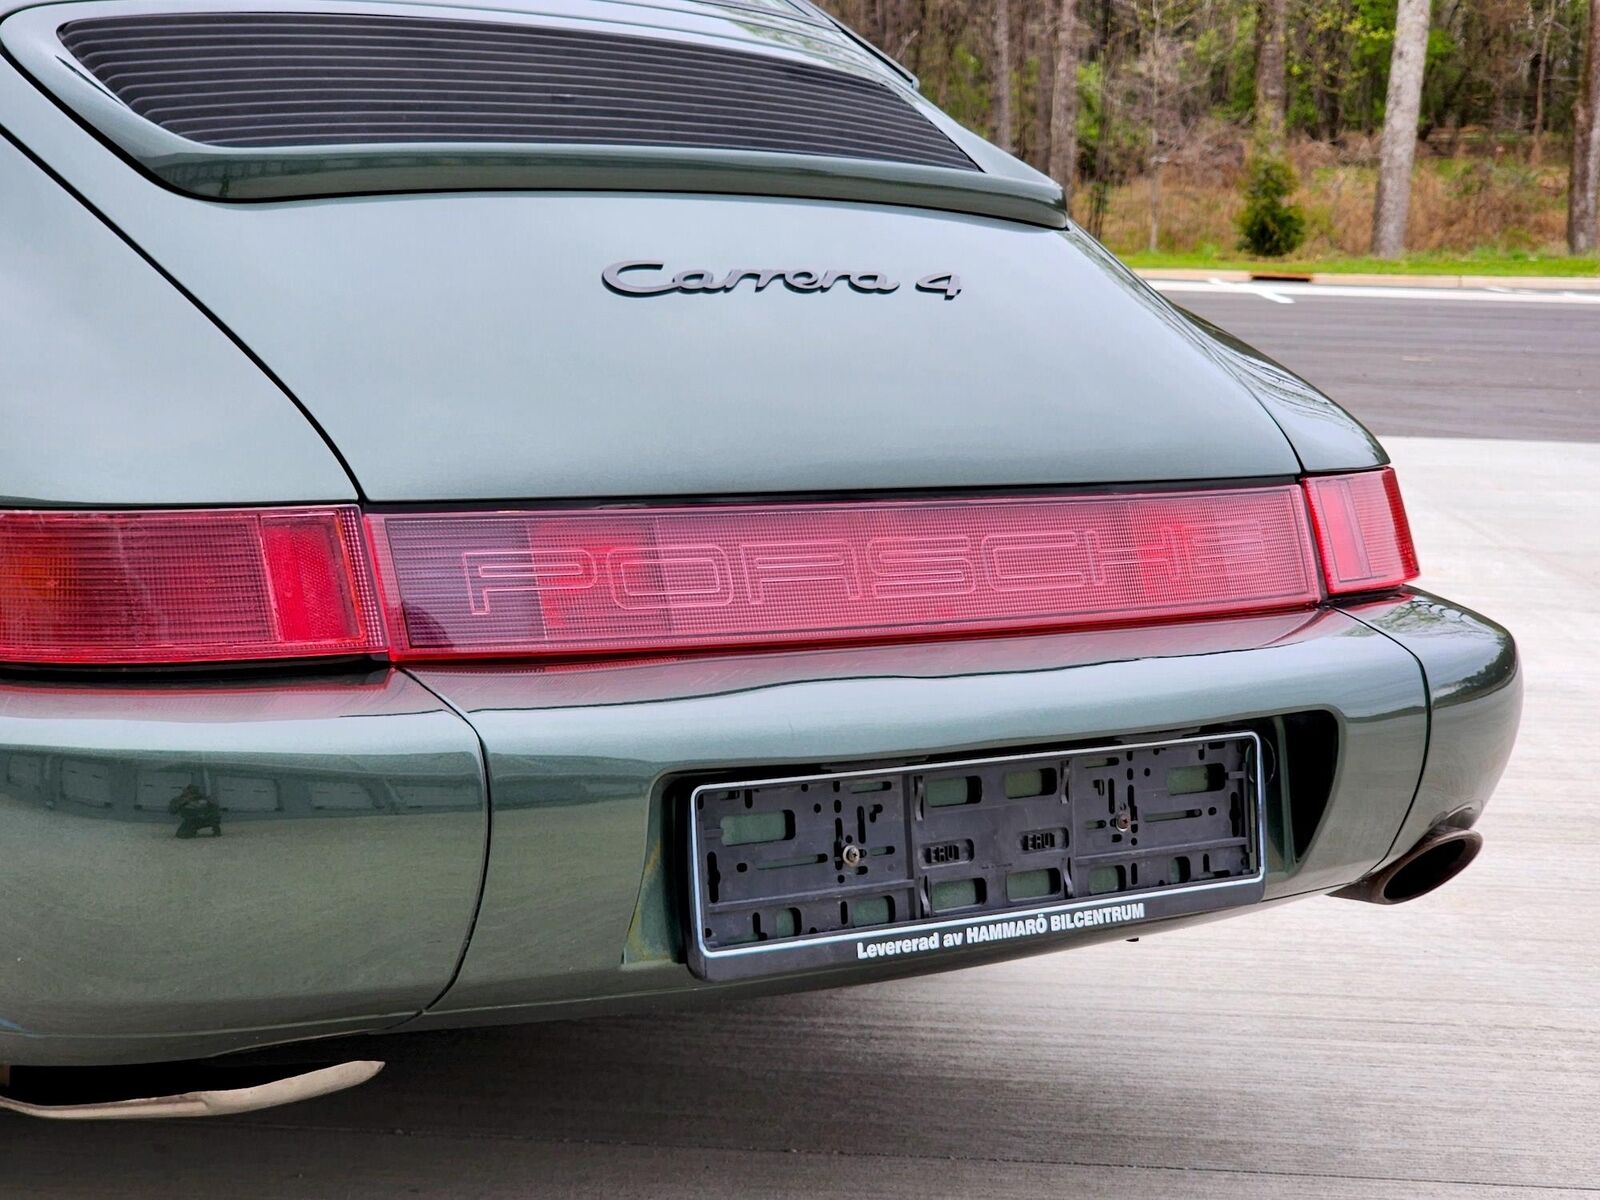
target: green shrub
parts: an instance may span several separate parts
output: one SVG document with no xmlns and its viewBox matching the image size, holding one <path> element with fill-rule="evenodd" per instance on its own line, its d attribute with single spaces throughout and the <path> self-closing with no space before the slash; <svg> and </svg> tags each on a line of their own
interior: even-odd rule
<svg viewBox="0 0 1600 1200">
<path fill-rule="evenodd" d="M 1306 237 L 1306 225 L 1304 213 L 1299 206 L 1285 203 L 1299 185 L 1293 169 L 1283 158 L 1258 149 L 1246 167 L 1245 206 L 1240 218 L 1241 248 L 1255 255 L 1266 257 L 1281 257 L 1297 249 Z"/>
</svg>

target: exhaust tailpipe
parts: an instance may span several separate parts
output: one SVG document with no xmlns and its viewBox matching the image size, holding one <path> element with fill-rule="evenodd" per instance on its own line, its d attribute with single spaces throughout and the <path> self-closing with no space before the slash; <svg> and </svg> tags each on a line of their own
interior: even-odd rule
<svg viewBox="0 0 1600 1200">
<path fill-rule="evenodd" d="M 1379 870 L 1331 894 L 1338 897 L 1388 905 L 1404 903 L 1430 893 L 1455 877 L 1475 859 L 1483 845 L 1482 835 L 1472 830 L 1449 828 L 1433 830 L 1396 860 Z"/>
<path fill-rule="evenodd" d="M 11 1068 L 0 1065 L 0 1110 L 33 1117 L 60 1120 L 112 1120 L 220 1116 L 250 1112 L 322 1096 L 359 1085 L 375 1076 L 385 1065 L 377 1061 L 352 1061 L 294 1073 L 232 1073 L 199 1065 L 191 1072 L 197 1085 L 175 1092 L 146 1092 L 139 1085 L 140 1068 L 110 1069 L 103 1073 L 84 1068 Z M 185 1073 L 181 1063 L 170 1067 L 144 1069 L 161 1076 L 182 1077 Z M 131 1085 L 132 1095 L 123 1094 Z"/>
</svg>

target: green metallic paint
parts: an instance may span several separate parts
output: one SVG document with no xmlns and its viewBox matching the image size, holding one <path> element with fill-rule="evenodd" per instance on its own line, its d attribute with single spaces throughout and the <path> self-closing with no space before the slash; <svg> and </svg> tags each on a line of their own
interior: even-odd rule
<svg viewBox="0 0 1600 1200">
<path fill-rule="evenodd" d="M 1514 650 L 1503 630 L 1428 596 L 1355 609 L 1090 633 L 545 668 L 429 669 L 406 673 L 202 684 L 6 682 L 0 694 L 0 905 L 34 917 L 9 925 L 0 982 L 0 1061 L 47 1063 L 141 1061 L 206 1054 L 339 1032 L 544 1018 L 678 1003 L 708 989 L 682 963 L 671 803 L 684 773 L 844 765 L 1255 721 L 1310 708 L 1333 714 L 1342 748 L 1330 803 L 1302 858 L 1273 847 L 1268 900 L 1335 889 L 1372 869 L 1438 816 L 1470 820 L 1497 774 L 1517 720 Z M 218 803 L 223 836 L 183 838 L 172 802 L 190 785 Z M 878 966 L 791 977 L 732 989 L 763 992 L 887 977 Z M 937 970 L 996 957 L 982 951 L 922 965 Z M 1436 687 L 1436 734 L 1430 745 L 1425 677 Z M 495 834 L 483 876 L 488 788 Z"/>
<path fill-rule="evenodd" d="M 1341 613 L 1327 612 L 1153 629 L 536 671 L 419 669 L 418 676 L 467 715 L 483 740 L 491 783 L 495 832 L 481 912 L 460 977 L 434 1011 L 512 1010 L 653 989 L 699 987 L 663 950 L 662 931 L 676 927 L 671 889 L 679 884 L 660 809 L 668 782 L 681 772 L 794 768 L 1059 743 L 1249 720 L 1311 707 L 1336 716 L 1345 750 L 1334 803 L 1296 869 L 1269 880 L 1269 897 L 1332 888 L 1376 865 L 1393 840 L 1421 773 L 1427 707 L 1418 663 L 1395 643 Z"/>
<path fill-rule="evenodd" d="M 911 83 L 910 77 L 872 48 L 865 46 L 812 5 L 791 5 L 785 0 L 734 0 L 728 4 L 715 0 L 474 0 L 464 5 L 441 5 L 435 0 L 383 0 L 404 10 L 442 10 L 464 19 L 539 16 L 561 23 L 596 23 L 626 32 L 745 43 L 743 50 L 796 50 L 825 64 Z M 96 3 L 92 0 L 0 0 L 0 18 L 20 11 L 51 10 L 59 14 L 81 15 L 92 7 L 111 12 L 150 12 L 155 8 L 135 3 Z M 212 0 L 204 5 L 189 5 L 191 11 L 262 11 L 252 0 Z M 371 11 L 365 4 L 347 3 L 344 11 Z M 165 8 L 179 7 L 167 0 Z"/>
<path fill-rule="evenodd" d="M 1226 331 L 1184 310 L 1178 310 L 1200 333 L 1203 345 L 1240 379 L 1276 421 L 1294 447 L 1304 470 L 1309 473 L 1328 473 L 1387 466 L 1390 459 L 1375 437 L 1350 415 L 1312 385 Z"/>
<path fill-rule="evenodd" d="M 13 506 L 248 503 L 348 500 L 356 491 L 336 458 L 291 402 L 236 346 L 124 243 L 11 144 L 0 137 L 0 394 L 0 503 Z"/>
<path fill-rule="evenodd" d="M 1294 448 L 1303 471 L 1313 473 L 1359 470 L 1387 465 L 1389 458 L 1375 437 L 1351 415 L 1310 384 L 1219 327 L 1170 302 L 1096 241 L 1075 227 L 1069 235 L 1079 250 L 1160 316 L 1174 333 L 1189 341 L 1241 383 L 1273 419 Z"/>
<path fill-rule="evenodd" d="M 0 1063 L 116 1062 L 201 1053 L 328 1032 L 383 1027 L 415 1015 L 445 989 L 462 954 L 477 900 L 488 831 L 480 751 L 472 730 L 432 694 L 402 673 L 207 683 L 2 683 L 0 689 L 0 910 L 8 914 L 0 963 Z M 220 837 L 185 822 L 185 811 L 220 823 Z M 191 786 L 210 808 L 174 802 Z"/>
<path fill-rule="evenodd" d="M 1416 844 L 1429 831 L 1442 825 L 1469 828 L 1476 822 L 1500 778 L 1513 748 L 1522 706 L 1523 680 L 1511 634 L 1494 622 L 1440 597 L 1418 592 L 1402 600 L 1376 602 L 1353 609 L 1354 615 L 1414 653 L 1423 667 L 1429 687 L 1431 716 L 1426 767 L 1414 802 L 1385 859 L 1385 864 Z"/>
<path fill-rule="evenodd" d="M 1099 273 L 1058 233 L 974 218 L 818 202 L 634 196 L 409 196 L 237 208 L 183 199 L 148 186 L 150 206 L 114 205 L 116 220 L 265 360 L 342 449 L 366 497 L 387 502 L 770 493 L 1099 483 L 1294 475 L 1299 463 L 1275 425 L 1238 383 Z M 881 270 L 903 284 L 894 294 L 760 292 L 630 299 L 605 290 L 600 269 L 627 257 L 721 270 L 750 265 Z M 955 301 L 913 290 L 914 279 L 947 269 L 960 272 L 964 290 Z M 1130 421 L 1161 436 L 1127 437 Z"/>
<path fill-rule="evenodd" d="M 1062 234 L 976 218 L 850 204 L 677 196 L 470 195 L 379 198 L 251 208 L 209 206 L 189 219 L 139 227 L 136 236 L 272 365 L 345 451 L 367 497 L 383 502 L 733 494 L 1104 483 L 1295 474 L 1298 460 L 1270 418 L 1218 365 L 1175 337 L 1075 252 Z M 717 294 L 624 297 L 605 289 L 599 275 L 608 264 L 638 258 L 721 273 L 746 266 L 877 271 L 902 284 L 894 294 L 794 293 L 779 286 Z M 963 289 L 955 300 L 913 289 L 916 279 L 954 270 Z M 1128 421 L 1162 431 L 1162 437 L 1128 438 Z M 250 246 L 251 271 L 237 270 L 240 244 Z M 339 327 L 339 337 L 307 337 L 307 328 Z"/>
<path fill-rule="evenodd" d="M 256 162 L 238 155 L 175 156 L 150 164 L 160 179 L 185 192 L 222 200 L 273 200 L 361 194 L 454 191 L 589 191 L 724 194 L 850 201 L 969 213 L 1060 229 L 1068 223 L 1055 185 L 1003 183 L 992 176 L 932 167 L 831 157 L 652 147 L 552 147 L 531 153 L 524 147 L 477 145 L 469 159 L 456 146 L 409 146 L 405 152 L 373 147 L 279 151 Z"/>
</svg>

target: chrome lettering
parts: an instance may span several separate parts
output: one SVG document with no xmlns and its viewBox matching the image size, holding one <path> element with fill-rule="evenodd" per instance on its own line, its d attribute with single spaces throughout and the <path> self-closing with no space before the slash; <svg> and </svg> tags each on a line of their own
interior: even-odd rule
<svg viewBox="0 0 1600 1200">
<path fill-rule="evenodd" d="M 672 285 L 675 290 L 683 292 L 716 292 L 725 290 L 724 282 L 718 279 L 710 270 L 688 270 L 677 273 L 672 280 Z"/>
<path fill-rule="evenodd" d="M 864 272 L 848 275 L 849 285 L 855 292 L 889 294 L 899 289 L 900 284 L 876 272 Z"/>
<path fill-rule="evenodd" d="M 645 297 L 673 294 L 705 294 L 734 292 L 746 280 L 753 280 L 753 290 L 758 293 L 780 281 L 787 290 L 799 293 L 828 292 L 842 282 L 857 294 L 891 294 L 899 290 L 902 284 L 880 271 L 855 271 L 843 269 L 779 268 L 734 268 L 719 277 L 711 268 L 682 269 L 663 282 L 657 274 L 668 270 L 663 262 L 650 260 L 628 260 L 607 265 L 600 274 L 605 288 L 619 295 Z M 952 300 L 961 290 L 956 276 L 948 273 L 925 276 L 917 285 L 918 290 L 941 295 Z"/>
<path fill-rule="evenodd" d="M 602 271 L 602 280 L 607 288 L 620 294 L 642 296 L 667 294 L 679 290 L 675 280 L 662 285 L 650 286 L 631 283 L 623 279 L 624 273 L 638 271 L 659 271 L 664 269 L 665 263 L 640 260 L 611 264 Z"/>
</svg>

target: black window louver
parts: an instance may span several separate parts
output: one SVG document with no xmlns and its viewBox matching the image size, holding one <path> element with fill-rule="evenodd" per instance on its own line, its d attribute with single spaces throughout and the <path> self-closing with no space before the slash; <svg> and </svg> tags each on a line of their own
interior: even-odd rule
<svg viewBox="0 0 1600 1200">
<path fill-rule="evenodd" d="M 976 170 L 974 163 L 904 98 L 884 84 L 846 72 L 775 57 L 667 40 L 521 24 L 357 14 L 231 13 L 152 15 L 72 21 L 59 27 L 60 41 L 87 71 L 139 115 L 173 133 L 207 145 L 240 148 L 436 142 L 694 147 L 837 156 Z"/>
</svg>

